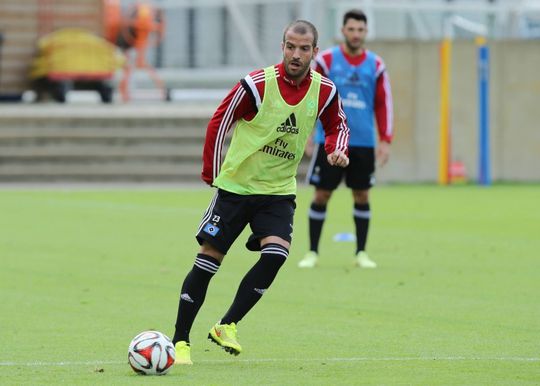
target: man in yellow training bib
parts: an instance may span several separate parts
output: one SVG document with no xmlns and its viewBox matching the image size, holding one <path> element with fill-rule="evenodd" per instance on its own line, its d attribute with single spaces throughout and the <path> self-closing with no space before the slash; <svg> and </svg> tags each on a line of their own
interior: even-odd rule
<svg viewBox="0 0 540 386">
<path fill-rule="evenodd" d="M 184 280 L 181 291 L 173 342 L 176 348 L 176 364 L 191 364 L 189 334 L 195 318 L 204 301 L 209 282 L 219 268 L 230 247 L 248 224 L 253 232 L 245 245 L 249 250 L 260 252 L 260 258 L 243 278 L 230 308 L 210 330 L 208 338 L 232 354 L 237 355 L 243 350 L 237 339 L 237 324 L 258 301 L 270 286 L 287 257 L 292 238 L 295 203 L 297 169 L 307 141 L 318 118 L 325 130 L 327 160 L 332 165 L 343 167 L 348 165 L 348 148 L 349 130 L 338 93 L 333 82 L 311 69 L 310 63 L 318 51 L 317 43 L 318 35 L 316 28 L 309 21 L 297 20 L 288 25 L 284 31 L 282 45 L 283 61 L 279 64 L 252 72 L 237 83 L 221 103 L 208 124 L 204 148 L 202 179 L 217 190 L 201 221 L 196 237 L 201 246 L 193 267 Z M 222 164 L 222 151 L 225 135 L 236 124 L 230 145 Z"/>
</svg>

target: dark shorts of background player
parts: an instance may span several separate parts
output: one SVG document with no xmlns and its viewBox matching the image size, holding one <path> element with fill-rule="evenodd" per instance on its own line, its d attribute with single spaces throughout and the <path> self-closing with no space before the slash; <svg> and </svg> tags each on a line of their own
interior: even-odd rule
<svg viewBox="0 0 540 386">
<path fill-rule="evenodd" d="M 231 246 L 245 228 L 249 224 L 252 232 L 246 244 L 247 249 L 254 251 L 260 251 L 260 239 L 269 236 L 277 236 L 290 243 L 292 239 L 293 219 L 296 206 L 295 195 L 240 195 L 219 189 L 204 215 L 196 237 L 201 246 L 204 240 L 225 255 Z"/>
<path fill-rule="evenodd" d="M 375 149 L 370 147 L 349 147 L 349 165 L 345 168 L 330 165 L 327 160 L 327 156 L 322 143 L 315 146 L 313 157 L 311 161 L 307 176 L 309 184 L 325 190 L 335 190 L 344 178 L 347 187 L 357 190 L 366 190 L 370 188 L 374 185 L 375 160 Z"/>
</svg>

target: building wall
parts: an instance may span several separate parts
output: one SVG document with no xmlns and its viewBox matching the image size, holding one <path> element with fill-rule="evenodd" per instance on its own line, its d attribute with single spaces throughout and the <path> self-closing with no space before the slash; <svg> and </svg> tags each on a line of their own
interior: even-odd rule
<svg viewBox="0 0 540 386">
<path fill-rule="evenodd" d="M 377 173 L 380 181 L 435 181 L 438 175 L 440 90 L 439 83 L 439 44 L 435 42 L 372 42 L 370 48 L 383 57 L 388 68 L 394 95 L 395 137 L 391 162 Z M 499 41 L 490 43 L 491 59 L 490 86 L 491 157 L 492 175 L 494 180 L 531 181 L 540 181 L 540 124 L 540 109 L 537 105 L 540 101 L 540 41 Z M 476 46 L 472 42 L 458 41 L 453 44 L 451 75 L 451 106 L 452 158 L 464 162 L 470 178 L 477 179 L 478 153 L 478 135 Z"/>
<path fill-rule="evenodd" d="M 380 181 L 436 181 L 438 173 L 439 133 L 439 43 L 435 41 L 391 41 L 375 40 L 367 44 L 385 59 L 393 88 L 396 132 L 391 162 L 377 173 Z M 540 40 L 498 40 L 489 42 L 491 50 L 491 154 L 493 178 L 497 180 L 540 181 L 540 132 L 538 123 L 540 119 L 540 73 Z M 189 78 L 189 89 L 208 84 L 211 78 L 212 87 L 229 89 L 245 74 L 243 68 L 254 68 L 238 29 L 229 30 L 228 50 L 222 50 L 222 35 L 202 28 L 209 25 L 223 31 L 223 23 L 235 24 L 230 15 L 224 17 L 223 10 L 217 9 L 196 13 L 195 20 L 210 18 L 211 24 L 197 22 L 193 24 L 196 37 L 195 45 L 194 70 L 189 67 L 187 34 L 189 22 L 185 8 L 173 9 L 175 17 L 169 15 L 163 49 L 165 71 L 173 75 L 166 79 L 170 88 L 186 88 L 186 83 L 179 82 L 180 75 Z M 20 91 L 25 88 L 28 66 L 34 51 L 35 39 L 42 34 L 63 26 L 82 26 L 99 33 L 102 29 L 102 0 L 1 0 L 0 5 L 0 29 L 5 39 L 0 55 L 0 94 Z M 478 138 L 476 48 L 472 41 L 458 40 L 453 45 L 452 78 L 451 89 L 452 151 L 453 159 L 464 163 L 471 179 L 477 176 Z M 245 15 L 250 15 L 250 27 L 258 33 L 257 38 L 265 55 L 261 60 L 265 65 L 280 61 L 280 42 L 284 20 L 294 18 L 300 11 L 296 5 L 281 6 L 268 3 L 260 8 L 250 6 L 243 9 Z M 321 49 L 330 43 L 321 35 Z M 211 77 L 207 75 L 216 69 L 221 76 Z"/>
</svg>

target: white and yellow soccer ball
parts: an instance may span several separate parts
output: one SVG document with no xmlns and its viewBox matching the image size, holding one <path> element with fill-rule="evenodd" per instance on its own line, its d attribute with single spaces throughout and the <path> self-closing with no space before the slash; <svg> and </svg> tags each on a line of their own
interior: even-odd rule
<svg viewBox="0 0 540 386">
<path fill-rule="evenodd" d="M 162 333 L 157 331 L 150 330 L 142 332 L 133 338 L 128 349 L 128 360 L 131 367 L 136 373 L 146 375 L 164 375 L 170 370 L 175 360 L 175 349 L 170 339 Z"/>
</svg>

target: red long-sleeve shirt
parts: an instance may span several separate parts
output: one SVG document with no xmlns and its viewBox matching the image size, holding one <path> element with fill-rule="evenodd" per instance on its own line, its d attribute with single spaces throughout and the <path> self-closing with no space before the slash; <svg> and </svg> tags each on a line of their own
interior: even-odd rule
<svg viewBox="0 0 540 386">
<path fill-rule="evenodd" d="M 376 61 L 376 79 L 374 106 L 374 113 L 377 124 L 377 128 L 379 135 L 379 140 L 391 143 L 394 134 L 393 125 L 393 102 L 389 79 L 384 62 L 377 54 Z M 328 76 L 328 72 L 332 65 L 332 51 L 329 49 L 320 53 L 315 63 L 315 70 L 325 76 Z M 340 46 L 341 51 L 348 63 L 354 66 L 360 66 L 366 58 L 366 51 L 364 50 L 361 55 L 356 56 L 352 56 L 346 53 L 342 46 Z"/>
<path fill-rule="evenodd" d="M 251 73 L 237 83 L 217 108 L 207 127 L 205 143 L 203 153 L 203 168 L 201 177 L 206 183 L 211 184 L 219 173 L 223 159 L 222 150 L 225 137 L 236 121 L 242 118 L 248 121 L 252 120 L 256 114 L 264 96 L 265 82 L 264 70 L 260 69 Z M 333 82 L 323 76 L 319 93 L 318 116 L 325 130 L 326 141 L 325 149 L 328 155 L 337 149 L 346 152 L 348 147 L 349 130 L 338 93 Z M 278 87 L 283 98 L 290 105 L 297 105 L 306 94 L 311 83 L 311 71 L 298 85 L 287 77 L 282 63 L 274 66 L 276 71 Z"/>
</svg>

